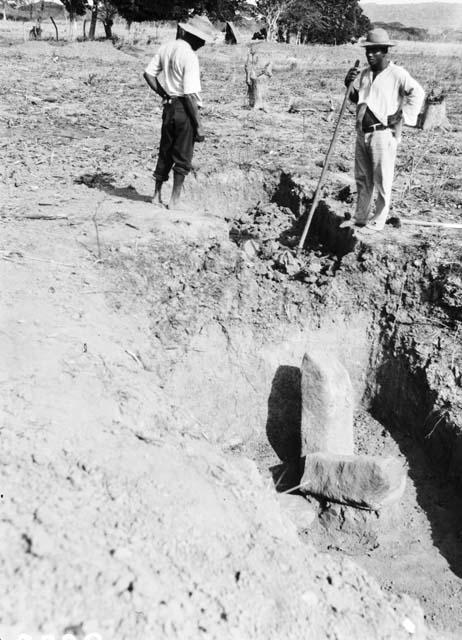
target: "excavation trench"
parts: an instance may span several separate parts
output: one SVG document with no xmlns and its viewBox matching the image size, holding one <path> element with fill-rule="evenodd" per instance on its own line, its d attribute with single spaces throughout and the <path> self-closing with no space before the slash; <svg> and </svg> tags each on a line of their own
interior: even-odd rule
<svg viewBox="0 0 462 640">
<path fill-rule="evenodd" d="M 186 354 L 164 379 L 164 391 L 198 420 L 205 435 L 231 454 L 244 454 L 256 461 L 261 472 L 274 482 L 274 467 L 300 456 L 300 425 L 301 415 L 300 366 L 304 354 L 314 351 L 342 361 L 351 378 L 355 392 L 357 452 L 398 455 L 407 463 L 410 489 L 402 505 L 396 508 L 391 519 L 379 519 L 372 528 L 362 520 L 357 527 L 345 527 L 345 515 L 328 504 L 319 503 L 320 523 L 312 530 L 300 533 L 325 551 L 352 554 L 390 590 L 405 591 L 419 598 L 431 621 L 442 628 L 456 628 L 462 620 L 454 620 L 453 600 L 461 591 L 462 561 L 461 520 L 462 504 L 457 491 L 461 478 L 461 431 L 460 394 L 455 396 L 453 405 L 441 391 L 441 379 L 429 374 L 439 366 L 407 335 L 408 324 L 400 322 L 398 311 L 412 315 L 411 293 L 403 294 L 403 288 L 410 287 L 419 305 L 428 299 L 425 282 L 428 246 L 405 238 L 366 242 L 356 236 L 339 211 L 338 202 L 329 196 L 321 202 L 313 221 L 308 252 L 328 256 L 336 263 L 327 284 L 333 295 L 314 295 L 309 285 L 296 281 L 299 313 L 290 313 L 290 279 L 277 280 L 280 296 L 288 296 L 287 316 L 266 322 L 256 315 L 207 321 L 191 339 Z M 290 174 L 270 174 L 262 191 L 262 175 L 242 172 L 232 176 L 214 177 L 211 197 L 208 183 L 195 186 L 190 193 L 192 201 L 205 193 L 228 220 L 236 217 L 235 207 L 249 209 L 249 203 L 290 209 L 295 216 L 292 231 L 301 229 L 309 202 L 303 187 Z M 422 565 L 427 562 L 434 579 L 421 579 Z M 403 271 L 407 273 L 405 285 L 390 284 Z M 258 237 L 256 254 L 248 258 L 251 265 L 265 259 L 258 252 Z M 232 238 L 242 247 L 247 235 L 238 233 Z M 450 336 L 455 327 L 449 323 L 440 332 Z M 283 242 L 291 233 L 282 234 Z"/>
<path fill-rule="evenodd" d="M 409 285 L 423 302 L 428 301 L 425 265 L 429 243 L 419 244 L 407 237 L 396 243 L 396 235 L 385 243 L 379 238 L 361 239 L 346 222 L 338 201 L 344 199 L 345 185 L 341 183 L 328 192 L 328 197 L 320 202 L 313 219 L 307 244 L 307 252 L 330 256 L 335 262 L 331 282 L 335 282 L 337 269 L 347 268 L 345 280 L 356 278 L 350 267 L 359 265 L 362 273 L 380 266 L 381 278 L 365 280 L 372 290 L 363 289 L 364 280 L 358 281 L 363 297 L 358 297 L 358 283 L 336 296 L 335 304 L 313 304 L 313 316 L 274 323 L 268 335 L 252 322 L 210 323 L 196 339 L 191 371 L 201 370 L 214 389 L 205 405 L 213 423 L 224 420 L 227 433 L 231 429 L 243 434 L 258 432 L 262 435 L 273 418 L 267 414 L 280 413 L 279 426 L 270 427 L 270 431 L 294 431 L 294 404 L 299 407 L 299 365 L 306 349 L 324 349 L 326 355 L 339 358 L 350 373 L 355 389 L 357 405 L 366 409 L 394 435 L 403 427 L 423 446 L 438 471 L 447 474 L 455 484 L 462 480 L 462 443 L 459 408 L 460 395 L 454 399 L 454 406 L 443 400 L 427 375 L 428 359 L 418 358 L 419 350 L 406 342 L 406 323 L 400 323 L 397 314 L 390 314 L 394 334 L 384 320 L 390 306 L 390 281 L 400 270 L 410 272 L 409 262 L 413 261 L 414 271 L 407 275 L 399 291 L 394 290 L 397 306 L 403 305 L 403 285 Z M 237 170 L 233 173 L 219 174 L 196 184 L 188 194 L 193 202 L 205 201 L 205 210 L 213 205 L 229 222 L 236 218 L 236 210 L 249 209 L 252 205 L 272 203 L 294 213 L 291 227 L 278 235 L 282 245 L 293 246 L 305 224 L 311 193 L 302 178 L 283 172 L 265 173 Z M 223 387 L 229 390 L 229 400 L 237 410 L 237 423 L 234 411 L 223 411 Z M 253 234 L 236 234 L 231 236 L 239 246 Z M 221 385 L 229 378 L 230 387 Z M 396 331 L 397 325 L 404 327 L 401 332 Z"/>
<path fill-rule="evenodd" d="M 194 216 L 157 217 L 158 237 L 143 234 L 135 252 L 130 248 L 116 257 L 117 277 L 127 277 L 126 291 L 133 290 L 150 310 L 155 369 L 162 392 L 195 426 L 197 433 L 229 455 L 252 458 L 269 484 L 280 492 L 296 485 L 304 463 L 294 465 L 301 455 L 301 365 L 304 353 L 318 353 L 327 361 L 337 359 L 346 368 L 353 385 L 355 412 L 355 453 L 397 457 L 407 466 L 407 488 L 400 502 L 378 514 L 330 503 L 320 496 L 309 504 L 317 517 L 308 525 L 296 521 L 302 540 L 332 554 L 351 555 L 389 591 L 408 594 L 420 601 L 430 623 L 441 629 L 457 630 L 462 623 L 459 602 L 462 591 L 462 501 L 459 495 L 462 473 L 462 373 L 459 324 L 462 319 L 462 275 L 452 237 L 440 235 L 435 239 L 393 227 L 374 237 L 362 237 L 347 223 L 354 196 L 351 181 L 338 174 L 331 176 L 313 220 L 305 252 L 300 256 L 294 251 L 304 225 L 315 182 L 295 173 L 262 171 L 241 167 L 230 172 L 203 174 L 189 180 L 185 198 L 195 206 Z M 141 226 L 138 205 L 133 205 L 135 228 Z M 152 209 L 146 205 L 146 225 L 152 224 Z"/>
<path fill-rule="evenodd" d="M 153 111 L 140 92 L 139 61 L 116 51 L 127 90 L 109 104 L 110 84 L 115 49 L 89 52 L 98 74 L 90 73 L 82 51 L 60 49 L 56 70 L 68 78 L 55 133 L 61 140 L 45 165 L 39 160 L 49 156 L 49 111 L 41 105 L 52 87 L 37 86 L 38 100 L 27 100 L 27 119 L 8 133 L 31 133 L 35 187 L 14 143 L 5 149 L 11 170 L 5 173 L 4 267 L 7 330 L 3 332 L 6 421 L 2 434 L 7 491 L 3 491 L 6 589 L 3 624 L 20 625 L 15 634 L 101 634 L 105 637 L 353 637 L 425 637 L 412 603 L 386 592 L 416 597 L 433 626 L 458 632 L 461 627 L 462 521 L 459 495 L 462 418 L 458 280 L 456 242 L 441 244 L 391 228 L 376 240 L 359 238 L 344 222 L 353 202 L 347 137 L 326 183 L 300 265 L 292 252 L 309 206 L 331 122 L 323 112 L 331 88 L 325 84 L 325 68 L 337 73 L 331 49 L 314 52 L 317 60 L 304 61 L 314 93 L 323 90 L 307 129 L 299 116 L 284 116 L 286 96 L 300 89 L 298 71 L 284 94 L 274 94 L 275 113 L 254 116 L 241 108 L 239 47 L 230 73 L 228 54 L 214 46 L 203 60 L 215 97 L 205 115 L 217 132 L 196 154 L 202 168 L 186 180 L 186 199 L 195 210 L 182 217 L 152 208 L 147 156 Z M 394 509 L 380 514 L 285 494 L 275 469 L 300 456 L 301 366 L 303 355 L 314 350 L 343 363 L 354 386 L 356 452 L 400 457 L 409 466 L 406 493 Z M 25 67 L 41 78 L 35 49 L 11 47 L 13 59 L 22 59 L 11 95 L 20 97 Z M 456 152 L 454 142 L 442 149 L 435 141 L 421 173 L 404 167 L 401 184 L 432 173 L 431 163 Z M 286 510 L 285 497 L 315 511 L 316 519 L 304 524 Z M 451 175 L 440 166 L 439 199 L 447 198 Z M 422 146 L 410 135 L 406 162 L 417 158 Z M 381 586 L 382 590 L 343 556 L 353 556 Z M 98 171 L 71 183 L 69 176 L 82 171 Z M 107 111 L 109 128 L 92 116 Z M 44 192 L 40 181 L 46 172 L 51 181 Z M 280 162 L 286 169 L 263 170 Z M 297 174 L 296 160 L 305 164 Z"/>
</svg>

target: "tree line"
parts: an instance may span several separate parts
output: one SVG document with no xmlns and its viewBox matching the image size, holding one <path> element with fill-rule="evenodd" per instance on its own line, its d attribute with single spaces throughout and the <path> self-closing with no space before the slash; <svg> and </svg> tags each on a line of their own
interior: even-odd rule
<svg viewBox="0 0 462 640">
<path fill-rule="evenodd" d="M 287 40 L 287 33 L 296 34 L 297 43 L 308 43 L 341 44 L 364 35 L 371 25 L 369 20 L 362 10 L 357 0 L 256 0 L 256 8 L 264 18 L 267 26 L 267 38 L 271 40 Z"/>
<path fill-rule="evenodd" d="M 114 19 L 117 14 L 127 21 L 128 26 L 135 22 L 170 21 L 185 20 L 193 14 L 205 14 L 214 22 L 238 21 L 245 22 L 245 17 L 257 19 L 264 24 L 264 35 L 269 40 L 287 41 L 294 38 L 297 43 L 315 43 L 338 44 L 347 42 L 364 34 L 370 26 L 369 20 L 360 7 L 358 0 L 255 0 L 251 5 L 245 0 L 89 0 L 61 0 L 72 24 L 78 16 L 82 16 L 91 10 L 91 19 L 89 38 L 94 39 L 96 26 L 98 19 L 103 23 L 106 37 L 111 38 Z"/>
</svg>

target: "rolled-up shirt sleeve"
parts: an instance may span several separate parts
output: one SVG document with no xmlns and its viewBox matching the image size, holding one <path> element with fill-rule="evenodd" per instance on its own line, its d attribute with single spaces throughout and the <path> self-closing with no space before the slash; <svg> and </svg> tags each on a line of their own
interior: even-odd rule
<svg viewBox="0 0 462 640">
<path fill-rule="evenodd" d="M 201 92 L 200 71 L 198 59 L 196 55 L 190 55 L 185 62 L 183 77 L 183 90 L 185 95 L 194 94 L 198 94 Z"/>
<path fill-rule="evenodd" d="M 157 77 L 162 71 L 162 66 L 160 56 L 159 54 L 156 54 L 149 63 L 145 70 L 145 72 L 152 76 Z"/>
<path fill-rule="evenodd" d="M 422 108 L 425 96 L 424 90 L 421 86 L 410 74 L 406 72 L 403 81 L 401 88 L 402 96 L 402 107 L 404 123 L 409 126 L 416 126 L 418 116 Z"/>
</svg>

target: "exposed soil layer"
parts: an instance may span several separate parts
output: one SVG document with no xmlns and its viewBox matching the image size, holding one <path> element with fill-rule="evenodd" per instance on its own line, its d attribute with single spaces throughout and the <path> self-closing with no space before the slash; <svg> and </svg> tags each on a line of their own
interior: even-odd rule
<svg viewBox="0 0 462 640">
<path fill-rule="evenodd" d="M 141 84 L 142 61 L 102 44 L 52 46 L 43 42 L 7 48 L 9 109 L 1 111 L 4 170 L 1 187 L 2 353 L 3 422 L 2 429 L 2 571 L 8 584 L 0 620 L 3 634 L 74 633 L 78 638 L 95 629 L 105 638 L 276 638 L 308 635 L 318 638 L 442 638 L 460 631 L 461 556 L 459 495 L 462 415 L 461 381 L 461 246 L 457 232 L 390 229 L 374 238 L 361 237 L 348 224 L 351 158 L 346 132 L 305 252 L 298 257 L 294 251 L 332 124 L 323 108 L 331 91 L 339 97 L 340 73 L 332 68 L 332 49 L 314 48 L 280 93 L 272 88 L 273 114 L 254 114 L 241 108 L 242 50 L 215 49 L 203 62 L 214 91 L 205 114 L 221 135 L 209 132 L 207 148 L 197 151 L 198 166 L 184 196 L 194 211 L 169 215 L 149 204 L 152 182 L 146 165 L 152 134 L 152 103 Z M 298 455 L 300 423 L 300 362 L 305 351 L 315 347 L 342 361 L 353 381 L 357 405 L 357 452 L 392 453 L 406 457 L 410 480 L 402 503 L 379 518 L 317 502 L 314 525 L 298 531 L 277 500 L 272 468 Z M 457 219 L 459 201 L 446 163 L 433 193 L 413 163 L 408 172 L 401 167 L 396 186 L 407 196 L 394 207 L 432 205 L 427 217 Z M 289 93 L 300 89 L 300 78 L 310 85 L 317 110 L 307 126 L 284 110 Z M 460 127 L 455 91 L 448 99 L 451 116 Z M 426 143 L 410 132 L 406 155 Z M 449 142 L 434 137 L 429 155 Z M 375 578 L 343 556 L 353 555 Z M 31 214 L 45 211 L 51 219 L 31 219 Z M 339 56 L 351 56 L 353 48 L 338 48 Z M 140 57 L 148 58 L 153 49 L 145 46 Z"/>
<path fill-rule="evenodd" d="M 81 635 L 96 631 L 104 637 L 129 638 L 157 634 L 167 637 L 240 637 L 270 638 L 309 632 L 318 637 L 359 638 L 380 637 L 427 637 L 420 610 L 408 597 L 383 594 L 375 582 L 347 560 L 336 561 L 300 544 L 293 524 L 280 512 L 273 487 L 238 450 L 251 445 L 252 439 L 239 430 L 239 411 L 227 418 L 226 409 L 241 398 L 228 384 L 230 376 L 246 378 L 245 363 L 221 373 L 221 420 L 211 424 L 214 369 L 193 368 L 198 383 L 175 395 L 171 393 L 189 371 L 192 357 L 206 357 L 204 346 L 209 345 L 208 363 L 224 357 L 190 322 L 202 313 L 203 321 L 226 292 L 224 276 L 232 263 L 238 273 L 225 281 L 240 288 L 239 274 L 246 278 L 240 250 L 221 238 L 223 225 L 191 216 L 185 225 L 154 216 L 151 207 L 137 204 L 117 221 L 116 203 L 110 201 L 101 213 L 99 245 L 87 215 L 72 217 L 73 227 L 60 221 L 47 222 L 38 242 L 31 232 L 44 221 L 7 221 L 2 235 L 3 359 L 2 382 L 4 386 L 2 467 L 3 495 L 1 563 L 8 587 L 3 599 L 2 634 L 9 639 L 24 631 L 37 638 L 46 633 Z M 175 229 L 188 248 L 197 250 L 199 291 L 189 290 L 185 282 L 192 269 L 184 253 L 165 239 Z M 184 294 L 181 306 L 172 305 L 167 319 L 157 311 L 174 290 Z M 139 246 L 126 240 L 127 223 L 138 229 Z M 234 344 L 222 329 L 230 356 Z M 233 418 L 239 439 L 227 429 Z M 262 441 L 257 422 L 250 427 Z M 201 232 L 201 242 L 194 241 L 194 229 Z M 151 239 L 142 245 L 148 227 Z M 246 323 L 238 324 L 240 338 Z"/>
<path fill-rule="evenodd" d="M 284 208 L 279 217 L 292 232 L 283 232 L 266 219 L 275 213 L 274 205 L 250 213 L 241 231 L 241 237 L 251 236 L 263 260 L 269 243 L 279 241 L 272 258 L 273 268 L 291 273 L 292 278 L 301 280 L 316 295 L 320 286 L 335 287 L 335 299 L 324 294 L 318 304 L 325 309 L 321 316 L 326 319 L 333 304 L 337 307 L 339 319 L 346 309 L 357 304 L 357 314 L 354 320 L 350 316 L 348 338 L 358 353 L 362 350 L 353 330 L 362 323 L 361 309 L 367 308 L 369 317 L 367 345 L 370 357 L 360 411 L 355 425 L 358 453 L 397 455 L 407 461 L 409 481 L 405 497 L 396 509 L 376 522 L 349 514 L 350 522 L 340 507 L 320 503 L 318 524 L 302 534 L 321 549 L 354 555 L 388 589 L 404 591 L 420 598 L 429 619 L 439 627 L 457 631 L 462 627 L 457 604 L 461 595 L 461 559 L 462 504 L 460 498 L 461 380 L 460 376 L 461 344 L 458 338 L 461 304 L 460 249 L 454 251 L 454 235 L 440 234 L 437 241 L 411 239 L 392 229 L 375 241 L 354 232 L 338 214 L 336 203 L 323 203 L 314 220 L 312 250 L 301 257 L 291 253 L 292 262 L 281 263 L 280 252 L 284 244 L 291 245 L 299 225 Z M 286 424 L 293 435 L 300 429 L 300 369 L 292 368 L 281 375 L 281 391 L 276 397 L 278 431 Z M 257 453 L 262 471 L 274 464 L 270 449 L 263 447 Z M 293 183 L 282 191 L 282 201 L 297 210 L 299 202 L 289 199 L 297 186 Z M 289 397 L 286 414 L 281 416 L 281 400 Z M 355 374 L 351 360 L 344 363 Z M 270 229 L 276 230 L 273 237 L 267 237 Z M 281 459 L 285 458 L 270 440 Z M 286 459 L 295 453 L 290 449 Z"/>
</svg>

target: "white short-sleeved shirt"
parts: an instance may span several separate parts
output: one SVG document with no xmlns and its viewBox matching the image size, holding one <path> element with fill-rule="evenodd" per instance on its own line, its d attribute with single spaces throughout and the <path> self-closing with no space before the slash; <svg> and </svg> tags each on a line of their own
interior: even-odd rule
<svg viewBox="0 0 462 640">
<path fill-rule="evenodd" d="M 200 107 L 201 101 L 200 95 L 201 89 L 199 61 L 196 54 L 188 43 L 182 39 L 178 39 L 161 45 L 157 53 L 148 65 L 145 71 L 149 74 L 157 78 L 165 90 L 170 96 L 181 97 L 185 95 L 195 95 Z"/>
<path fill-rule="evenodd" d="M 404 123 L 412 126 L 416 125 L 418 115 L 423 104 L 425 94 L 423 89 L 417 81 L 402 67 L 391 63 L 374 78 L 370 67 L 365 68 L 360 75 L 358 93 L 358 112 L 364 114 L 366 105 L 382 124 L 387 125 L 387 117 L 396 113 L 401 106 L 403 112 Z"/>
</svg>

